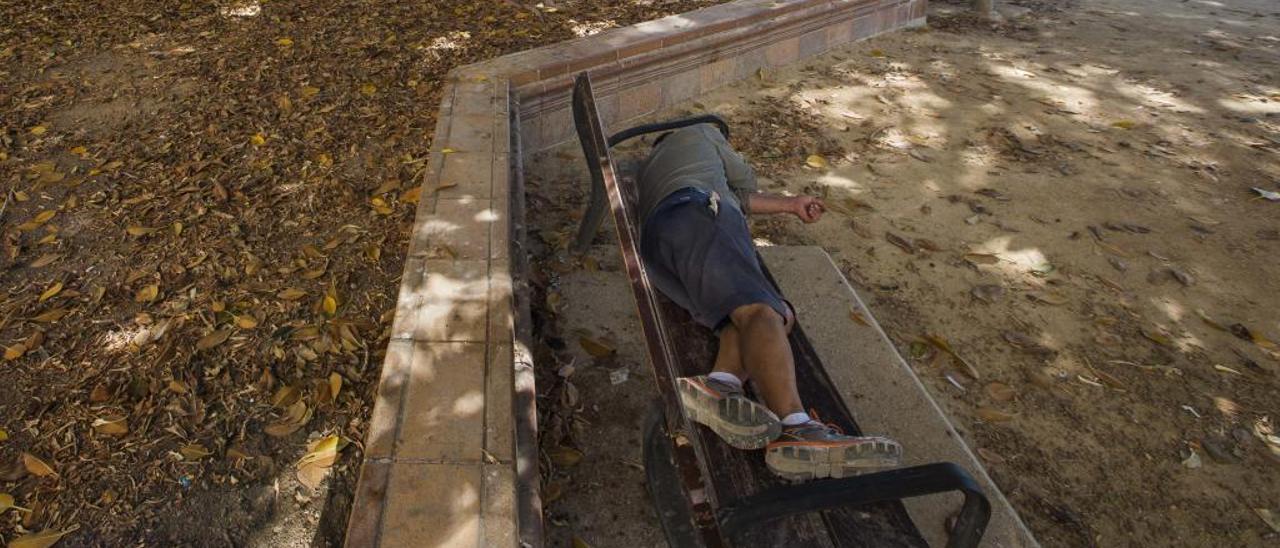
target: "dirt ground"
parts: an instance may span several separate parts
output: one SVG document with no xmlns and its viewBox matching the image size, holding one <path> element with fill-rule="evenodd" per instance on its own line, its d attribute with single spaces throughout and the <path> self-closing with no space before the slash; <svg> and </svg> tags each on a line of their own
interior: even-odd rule
<svg viewBox="0 0 1280 548">
<path fill-rule="evenodd" d="M 192 545 L 325 546 L 341 544 L 368 412 L 380 367 L 436 109 L 440 77 L 455 66 L 716 3 L 703 0 L 664 2 L 397 2 L 373 0 L 259 2 L 254 0 L 202 2 L 116 0 L 93 2 L 0 2 L 0 348 L 0 543 L 31 534 L 62 535 L 61 546 Z"/>
<path fill-rule="evenodd" d="M 830 211 L 823 221 L 807 227 L 792 219 L 752 221 L 761 245 L 820 244 L 836 259 L 937 400 L 947 409 L 1040 541 L 1047 546 L 1264 546 L 1280 539 L 1280 415 L 1280 259 L 1280 206 L 1253 190 L 1280 192 L 1280 7 L 1273 2 L 1088 0 L 1073 4 L 1023 4 L 1030 12 L 996 26 L 974 20 L 947 5 L 934 6 L 929 28 L 869 40 L 794 69 L 732 86 L 689 104 L 686 110 L 727 114 L 738 145 L 773 191 L 824 195 Z M 578 153 L 570 147 L 533 162 L 530 201 L 538 250 L 542 335 L 543 447 L 551 456 L 547 479 L 552 545 L 635 546 L 662 544 L 643 486 L 639 425 L 653 391 L 616 250 L 605 233 L 585 258 L 563 252 L 586 187 Z M 946 344 L 975 369 L 976 377 L 938 348 Z"/>
</svg>

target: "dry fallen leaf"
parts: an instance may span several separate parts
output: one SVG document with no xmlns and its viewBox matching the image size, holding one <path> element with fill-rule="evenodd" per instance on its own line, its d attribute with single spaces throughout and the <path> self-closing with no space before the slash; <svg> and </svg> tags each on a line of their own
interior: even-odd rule
<svg viewBox="0 0 1280 548">
<path fill-rule="evenodd" d="M 15 507 L 15 500 L 13 496 L 7 493 L 0 492 L 0 514 L 10 509 Z"/>
<path fill-rule="evenodd" d="M 235 317 L 235 324 L 242 329 L 252 329 L 258 326 L 258 320 L 252 316 L 247 314 Z"/>
<path fill-rule="evenodd" d="M 144 303 L 152 302 L 157 298 L 159 289 L 157 284 L 150 284 L 137 291 L 135 295 L 135 302 Z"/>
<path fill-rule="evenodd" d="M 850 318 L 856 323 L 863 326 L 868 326 L 870 325 L 868 321 L 861 310 L 854 309 L 850 311 Z"/>
<path fill-rule="evenodd" d="M 277 293 L 277 297 L 283 300 L 290 301 L 294 301 L 299 299 L 306 295 L 306 292 L 300 289 L 294 288 L 287 288 Z"/>
<path fill-rule="evenodd" d="M 982 421 L 991 423 L 998 422 L 1005 422 L 1014 418 L 1014 415 L 988 407 L 979 407 L 975 413 Z"/>
<path fill-rule="evenodd" d="M 208 456 L 212 454 L 207 448 L 200 444 L 189 444 L 182 446 L 179 450 L 179 452 L 186 461 L 195 461 Z"/>
<path fill-rule="evenodd" d="M 126 231 L 130 236 L 139 237 L 151 234 L 161 229 L 158 228 L 149 228 L 138 225 L 128 225 Z"/>
<path fill-rule="evenodd" d="M 24 344 L 20 343 L 12 346 L 6 347 L 4 354 L 4 359 L 7 361 L 12 361 L 21 358 L 28 350 Z"/>
<path fill-rule="evenodd" d="M 298 461 L 296 476 L 299 482 L 314 491 L 327 474 L 336 460 L 339 448 L 340 438 L 336 435 L 330 435 L 311 444 L 308 448 L 308 452 Z"/>
<path fill-rule="evenodd" d="M 109 416 L 108 417 L 95 419 L 92 424 L 92 428 L 99 434 L 116 436 L 128 433 L 128 426 L 125 417 Z"/>
<path fill-rule="evenodd" d="M 601 358 L 608 356 L 615 352 L 614 348 L 601 342 L 586 336 L 579 337 L 579 345 L 587 352 L 594 357 Z"/>
<path fill-rule="evenodd" d="M 293 433 L 309 422 L 312 416 L 312 410 L 302 401 L 297 401 L 287 409 L 284 417 L 277 421 L 265 427 L 264 430 L 267 434 L 276 437 L 283 437 Z"/>
<path fill-rule="evenodd" d="M 1057 306 L 1063 305 L 1069 302 L 1069 299 L 1060 295 L 1042 291 L 1030 291 L 1026 293 L 1027 298 L 1033 301 L 1050 305 Z"/>
<path fill-rule="evenodd" d="M 212 332 L 204 336 L 197 341 L 196 346 L 197 350 L 206 350 L 217 346 L 223 343 L 231 336 L 232 329 L 221 329 Z"/>
<path fill-rule="evenodd" d="M 807 157 L 805 162 L 807 166 L 816 169 L 823 169 L 827 168 L 829 164 L 825 158 L 816 154 L 812 154 Z"/>
<path fill-rule="evenodd" d="M 49 548 L 56 544 L 68 531 L 60 531 L 49 529 L 38 532 L 26 534 L 10 541 L 7 548 Z"/>
<path fill-rule="evenodd" d="M 562 468 L 575 466 L 583 459 L 583 453 L 576 449 L 565 446 L 558 446 L 546 452 L 554 465 Z"/>
<path fill-rule="evenodd" d="M 28 473 L 38 477 L 53 476 L 57 475 L 53 468 L 43 460 L 27 452 L 23 452 L 22 455 L 23 464 Z"/>
<path fill-rule="evenodd" d="M 1007 402 L 1013 400 L 1016 396 L 1016 392 L 1013 388 L 1006 384 L 998 382 L 993 382 L 985 385 L 984 390 L 989 397 L 998 402 Z"/>
<path fill-rule="evenodd" d="M 336 402 L 342 386 L 343 384 L 343 378 L 338 372 L 334 372 L 329 375 L 328 381 L 330 392 L 330 400 Z"/>
<path fill-rule="evenodd" d="M 42 313 L 32 318 L 33 321 L 45 323 L 53 323 L 58 321 L 70 312 L 68 309 L 62 308 L 55 308 Z"/>
</svg>

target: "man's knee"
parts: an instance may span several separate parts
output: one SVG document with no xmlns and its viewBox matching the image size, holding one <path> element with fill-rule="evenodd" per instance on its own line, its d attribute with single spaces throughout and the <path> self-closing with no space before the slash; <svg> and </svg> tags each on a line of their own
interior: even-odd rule
<svg viewBox="0 0 1280 548">
<path fill-rule="evenodd" d="M 794 316 L 789 309 L 787 314 L 781 314 L 768 304 L 762 303 L 754 303 L 738 307 L 730 314 L 730 318 L 734 325 L 741 327 L 753 322 L 767 322 L 776 323 L 789 333 L 795 323 Z"/>
</svg>

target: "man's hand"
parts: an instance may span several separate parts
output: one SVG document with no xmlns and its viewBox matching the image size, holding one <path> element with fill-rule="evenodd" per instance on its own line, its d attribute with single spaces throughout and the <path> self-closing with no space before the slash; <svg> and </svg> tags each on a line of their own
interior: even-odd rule
<svg viewBox="0 0 1280 548">
<path fill-rule="evenodd" d="M 793 213 L 805 223 L 812 223 L 817 222 L 825 211 L 825 207 L 821 200 L 815 197 L 809 196 L 798 196 L 791 198 L 793 205 Z"/>
</svg>

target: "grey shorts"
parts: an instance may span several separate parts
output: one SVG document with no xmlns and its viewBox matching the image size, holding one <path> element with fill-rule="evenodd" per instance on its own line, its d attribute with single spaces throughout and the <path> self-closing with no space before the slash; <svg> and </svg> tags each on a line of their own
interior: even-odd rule
<svg viewBox="0 0 1280 548">
<path fill-rule="evenodd" d="M 710 195 L 698 189 L 685 188 L 663 199 L 642 226 L 641 257 L 651 280 L 658 290 L 690 313 L 698 323 L 716 331 L 729 323 L 730 313 L 741 306 L 752 304 L 766 304 L 787 319 L 789 307 L 761 269 L 745 218 L 740 210 L 729 203 L 722 203 L 717 214 L 710 209 Z"/>
</svg>

